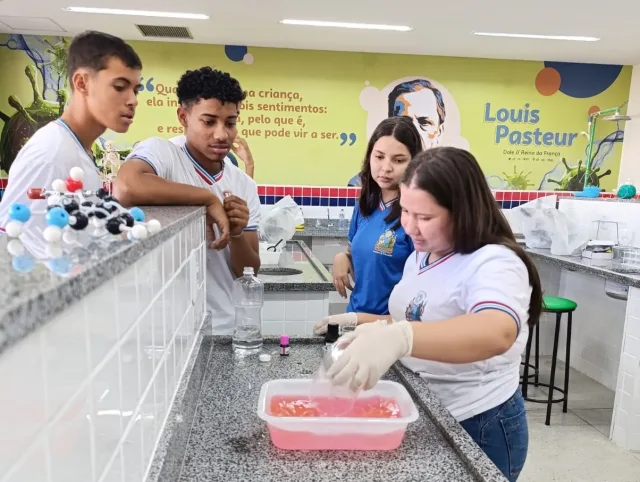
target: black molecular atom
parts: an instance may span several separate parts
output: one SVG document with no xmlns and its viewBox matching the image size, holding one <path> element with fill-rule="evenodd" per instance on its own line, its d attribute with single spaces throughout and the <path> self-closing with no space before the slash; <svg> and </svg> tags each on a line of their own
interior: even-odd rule
<svg viewBox="0 0 640 482">
<path fill-rule="evenodd" d="M 66 198 L 62 198 L 62 205 L 66 212 L 70 214 L 75 211 L 79 209 L 79 205 L 78 204 L 75 200 Z"/>
<path fill-rule="evenodd" d="M 107 216 L 107 212 L 109 212 L 105 207 L 103 203 L 99 202 L 95 204 L 95 208 L 97 208 L 93 211 L 93 215 L 97 218 L 100 219 L 105 219 Z"/>
<path fill-rule="evenodd" d="M 87 215 L 78 210 L 71 213 L 69 220 L 69 224 L 72 229 L 77 230 L 81 230 L 85 229 L 88 225 L 89 221 Z"/>
<path fill-rule="evenodd" d="M 128 213 L 124 213 L 120 214 L 120 218 L 125 222 L 126 226 L 130 228 L 134 226 L 135 222 L 134 218 Z"/>
<path fill-rule="evenodd" d="M 112 234 L 117 235 L 121 233 L 121 227 L 124 223 L 124 221 L 118 216 L 119 217 L 112 218 L 107 221 L 106 225 L 106 229 Z"/>
<path fill-rule="evenodd" d="M 103 199 L 108 195 L 107 191 L 103 188 L 99 188 L 96 192 L 96 196 L 101 199 Z"/>
</svg>

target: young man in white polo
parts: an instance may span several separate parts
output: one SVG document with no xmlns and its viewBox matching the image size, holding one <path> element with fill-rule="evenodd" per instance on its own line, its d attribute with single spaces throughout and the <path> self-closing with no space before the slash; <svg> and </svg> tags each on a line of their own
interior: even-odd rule
<svg viewBox="0 0 640 482">
<path fill-rule="evenodd" d="M 27 196 L 27 190 L 32 187 L 51 189 L 52 182 L 57 179 L 67 180 L 73 167 L 81 167 L 85 175 L 83 183 L 85 189 L 96 190 L 102 186 L 100 174 L 93 157 L 92 144 L 108 129 L 120 133 L 127 132 L 133 120 L 137 104 L 137 96 L 140 86 L 142 63 L 133 48 L 121 39 L 105 33 L 89 31 L 75 37 L 69 46 L 67 62 L 68 80 L 72 93 L 70 102 L 60 118 L 40 128 L 25 144 L 10 167 L 7 187 L 0 203 L 0 232 L 8 220 L 9 207 L 15 203 L 25 203 L 35 210 L 46 209 L 46 201 L 30 201 Z M 23 241 L 29 242 L 30 237 L 39 234 L 26 229 L 23 235 Z"/>
<path fill-rule="evenodd" d="M 213 199 L 222 200 L 230 223 L 230 244 L 222 249 L 207 251 L 207 303 L 213 314 L 213 334 L 232 335 L 234 324 L 234 310 L 232 302 L 233 281 L 242 274 L 244 267 L 253 267 L 256 273 L 260 267 L 259 244 L 257 229 L 260 218 L 260 205 L 255 182 L 240 169 L 226 160 L 237 134 L 237 123 L 240 106 L 247 96 L 238 81 L 226 73 L 206 67 L 187 72 L 178 81 L 177 94 L 179 103 L 178 118 L 185 131 L 186 142 L 181 146 L 171 141 L 155 137 L 139 143 L 120 169 L 114 185 L 114 194 L 124 204 L 188 205 L 209 204 Z"/>
</svg>

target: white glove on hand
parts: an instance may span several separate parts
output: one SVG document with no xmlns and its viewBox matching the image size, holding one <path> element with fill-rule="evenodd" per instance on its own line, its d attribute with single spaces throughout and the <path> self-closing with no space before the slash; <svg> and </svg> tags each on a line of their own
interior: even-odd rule
<svg viewBox="0 0 640 482">
<path fill-rule="evenodd" d="M 337 343 L 349 343 L 341 355 L 330 368 L 327 373 L 327 378 L 335 385 L 346 385 L 355 392 L 361 389 L 368 390 L 372 388 L 396 361 L 411 354 L 413 345 L 413 330 L 410 322 L 401 321 L 388 325 L 384 325 L 376 323 L 369 323 L 358 326 L 356 330 L 341 337 Z"/>
<path fill-rule="evenodd" d="M 323 335 L 327 333 L 327 324 L 336 324 L 342 327 L 353 327 L 357 326 L 357 321 L 358 321 L 356 313 L 347 313 L 343 314 L 328 316 L 317 322 L 314 327 L 314 334 L 319 335 Z"/>
</svg>

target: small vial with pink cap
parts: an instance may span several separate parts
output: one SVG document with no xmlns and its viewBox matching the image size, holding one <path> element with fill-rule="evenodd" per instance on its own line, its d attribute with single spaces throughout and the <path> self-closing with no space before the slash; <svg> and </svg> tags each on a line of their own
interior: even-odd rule
<svg viewBox="0 0 640 482">
<path fill-rule="evenodd" d="M 289 336 L 285 334 L 284 334 L 280 336 L 280 355 L 283 356 L 289 356 L 289 352 L 290 342 Z"/>
</svg>

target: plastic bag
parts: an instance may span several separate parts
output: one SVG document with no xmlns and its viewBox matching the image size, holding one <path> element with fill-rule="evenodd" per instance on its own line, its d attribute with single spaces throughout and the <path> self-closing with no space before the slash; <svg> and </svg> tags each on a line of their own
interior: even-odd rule
<svg viewBox="0 0 640 482">
<path fill-rule="evenodd" d="M 273 207 L 262 219 L 259 225 L 259 229 L 261 237 L 268 242 L 274 244 L 282 240 L 281 247 L 294 236 L 297 226 L 304 223 L 304 219 L 301 209 L 290 196 L 286 196 L 276 203 Z"/>
<path fill-rule="evenodd" d="M 560 255 L 572 255 L 581 248 L 588 240 L 588 232 L 582 227 L 556 208 L 556 196 L 546 196 L 527 203 L 510 210 L 509 217 L 516 230 L 525 236 L 525 243 L 528 248 L 551 249 L 551 254 Z"/>
</svg>

